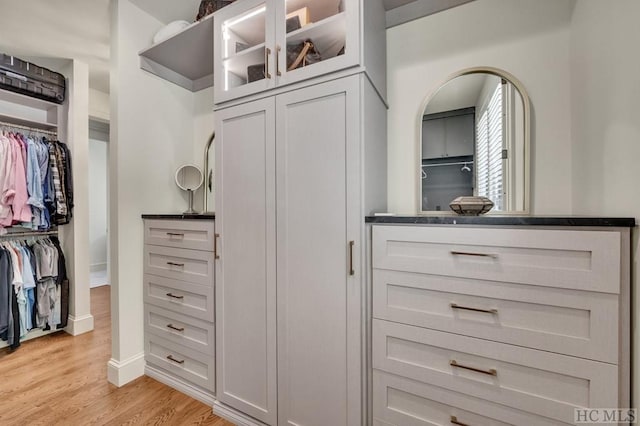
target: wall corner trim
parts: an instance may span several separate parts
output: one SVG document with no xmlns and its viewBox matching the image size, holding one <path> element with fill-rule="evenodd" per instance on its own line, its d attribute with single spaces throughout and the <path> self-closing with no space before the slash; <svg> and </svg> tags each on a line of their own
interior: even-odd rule
<svg viewBox="0 0 640 426">
<path fill-rule="evenodd" d="M 139 353 L 123 361 L 119 361 L 113 358 L 110 359 L 107 365 L 107 377 L 109 382 L 119 387 L 120 387 L 130 382 L 139 377 L 144 376 L 145 368 L 144 351 Z"/>
</svg>

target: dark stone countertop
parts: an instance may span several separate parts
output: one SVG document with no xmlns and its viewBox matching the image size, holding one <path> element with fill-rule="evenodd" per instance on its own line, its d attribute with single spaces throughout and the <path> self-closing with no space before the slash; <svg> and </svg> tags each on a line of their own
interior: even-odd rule
<svg viewBox="0 0 640 426">
<path fill-rule="evenodd" d="M 453 215 L 431 216 L 427 215 L 421 216 L 413 216 L 396 215 L 392 216 L 367 216 L 364 222 L 374 224 L 437 224 L 470 225 L 491 225 L 514 226 L 556 226 L 569 227 L 573 226 L 590 227 L 635 227 L 635 218 L 613 217 L 562 216 L 516 216 L 506 215 L 500 216 L 496 215 L 484 216 L 461 216 Z"/>
<path fill-rule="evenodd" d="M 142 219 L 159 219 L 182 220 L 211 220 L 215 219 L 215 213 L 211 212 L 206 212 L 208 213 L 196 214 L 142 214 Z"/>
</svg>

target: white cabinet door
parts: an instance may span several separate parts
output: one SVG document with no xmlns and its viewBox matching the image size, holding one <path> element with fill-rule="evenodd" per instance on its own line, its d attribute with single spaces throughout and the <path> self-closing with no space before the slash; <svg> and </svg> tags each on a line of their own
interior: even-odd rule
<svg viewBox="0 0 640 426">
<path fill-rule="evenodd" d="M 214 20 L 214 100 L 218 103 L 266 90 L 275 87 L 275 62 L 273 58 L 275 13 L 276 2 L 272 0 L 245 0 L 228 5 L 215 13 Z"/>
<path fill-rule="evenodd" d="M 277 223 L 278 363 L 278 424 L 294 426 L 361 425 L 361 336 L 360 331 L 361 299 L 360 242 L 359 147 L 360 116 L 359 77 L 350 77 L 277 96 L 276 102 Z"/>
<path fill-rule="evenodd" d="M 361 26 L 360 22 L 364 17 L 364 8 L 370 6 L 371 0 L 364 2 L 356 0 L 329 1 L 323 0 L 310 0 L 305 2 L 295 1 L 277 1 L 278 6 L 275 17 L 276 40 L 277 84 L 284 85 L 330 73 L 359 64 L 361 56 L 360 30 Z M 290 67 L 296 58 L 295 51 L 295 46 L 299 46 L 306 41 L 311 41 L 322 60 L 295 68 Z M 291 19 L 295 20 L 299 20 L 301 27 L 296 29 L 297 25 L 291 25 Z"/>
<path fill-rule="evenodd" d="M 267 424 L 274 425 L 277 418 L 276 345 L 275 206 L 275 132 L 274 99 L 270 98 L 219 111 L 216 115 L 216 180 L 218 187 L 216 194 L 216 227 L 219 233 L 218 250 L 220 257 L 216 263 L 216 314 L 217 394 L 218 400 Z"/>
</svg>

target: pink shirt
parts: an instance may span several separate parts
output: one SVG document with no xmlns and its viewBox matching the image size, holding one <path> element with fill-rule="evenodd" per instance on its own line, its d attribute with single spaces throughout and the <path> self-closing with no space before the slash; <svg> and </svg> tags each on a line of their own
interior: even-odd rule
<svg viewBox="0 0 640 426">
<path fill-rule="evenodd" d="M 14 146 L 8 136 L 0 135 L 0 227 L 6 227 L 11 226 L 13 216 L 11 208 L 15 191 L 15 174 L 13 165 L 15 160 Z"/>
<path fill-rule="evenodd" d="M 26 161 L 26 151 L 21 141 L 19 141 L 17 136 L 13 135 L 10 135 L 10 139 L 14 142 L 16 159 L 14 164 L 15 176 L 15 194 L 13 200 L 13 223 L 28 222 L 32 221 L 32 216 L 31 209 L 28 203 L 28 194 L 26 178 L 26 171 L 25 167 Z"/>
</svg>

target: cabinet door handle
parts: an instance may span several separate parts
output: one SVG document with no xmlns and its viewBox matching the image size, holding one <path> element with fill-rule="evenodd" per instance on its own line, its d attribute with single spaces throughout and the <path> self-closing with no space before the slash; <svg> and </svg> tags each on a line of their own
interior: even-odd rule
<svg viewBox="0 0 640 426">
<path fill-rule="evenodd" d="M 353 250 L 355 243 L 354 241 L 349 241 L 349 275 L 351 276 L 355 275 L 354 265 L 353 258 Z"/>
<path fill-rule="evenodd" d="M 493 376 L 497 376 L 497 370 L 495 369 L 484 370 L 473 367 L 467 366 L 460 364 L 458 364 L 456 360 L 450 360 L 450 364 L 451 366 L 476 372 L 484 374 Z"/>
<path fill-rule="evenodd" d="M 177 233 L 167 232 L 166 235 L 168 235 L 170 237 L 184 237 L 184 233 Z"/>
<path fill-rule="evenodd" d="M 177 327 L 172 324 L 167 324 L 166 327 L 173 330 L 181 332 L 185 331 L 183 327 Z"/>
<path fill-rule="evenodd" d="M 450 423 L 453 424 L 460 426 L 470 426 L 469 424 L 465 423 L 459 422 L 456 416 L 450 416 Z"/>
<path fill-rule="evenodd" d="M 179 267 L 183 267 L 185 266 L 184 263 L 167 262 L 166 263 L 167 265 L 172 266 Z"/>
<path fill-rule="evenodd" d="M 455 303 L 450 303 L 450 307 L 453 309 L 464 310 L 493 314 L 497 314 L 498 310 L 494 308 L 492 309 L 483 309 L 479 308 L 469 307 L 458 305 Z"/>
<path fill-rule="evenodd" d="M 172 355 L 168 355 L 166 358 L 171 361 L 178 364 L 184 364 L 184 360 L 179 360 L 173 357 Z"/>
<path fill-rule="evenodd" d="M 220 257 L 218 253 L 218 247 L 217 243 L 218 239 L 220 236 L 221 235 L 217 233 L 215 234 L 214 235 L 214 259 L 219 259 Z"/>
<path fill-rule="evenodd" d="M 472 252 L 456 251 L 450 251 L 450 254 L 456 256 L 469 256 L 482 257 L 495 258 L 499 257 L 495 254 L 485 253 Z"/>
<path fill-rule="evenodd" d="M 167 296 L 171 298 L 178 299 L 184 299 L 184 296 L 180 295 L 175 295 L 171 293 L 166 293 L 166 297 Z"/>
<path fill-rule="evenodd" d="M 265 76 L 267 79 L 271 79 L 272 77 L 269 70 L 269 57 L 271 54 L 271 49 L 265 47 Z"/>
<path fill-rule="evenodd" d="M 279 60 L 281 48 L 278 44 L 276 47 L 276 67 L 277 73 L 276 71 L 277 76 L 282 76 L 282 74 L 280 70 L 280 60 Z"/>
</svg>

